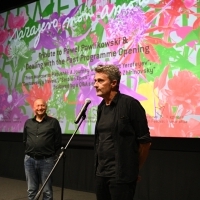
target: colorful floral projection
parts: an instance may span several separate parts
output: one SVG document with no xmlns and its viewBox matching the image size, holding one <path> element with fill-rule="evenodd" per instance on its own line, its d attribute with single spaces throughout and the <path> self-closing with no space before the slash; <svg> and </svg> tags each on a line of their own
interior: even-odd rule
<svg viewBox="0 0 200 200">
<path fill-rule="evenodd" d="M 63 133 L 74 133 L 74 120 L 86 98 L 90 98 L 92 102 L 89 107 L 86 119 L 81 126 L 79 132 L 81 134 L 93 134 L 97 107 L 101 100 L 97 97 L 93 87 L 94 67 L 100 64 L 115 64 L 120 68 L 122 75 L 120 91 L 138 99 L 145 108 L 150 129 L 152 136 L 171 137 L 200 137 L 200 2 L 196 0 L 116 0 L 114 4 L 107 0 L 83 0 L 67 2 L 63 0 L 53 1 L 42 0 L 23 7 L 0 14 L 0 132 L 22 132 L 25 120 L 33 116 L 32 108 L 35 98 L 44 98 L 48 103 L 48 114 L 55 117 L 60 121 Z"/>
</svg>

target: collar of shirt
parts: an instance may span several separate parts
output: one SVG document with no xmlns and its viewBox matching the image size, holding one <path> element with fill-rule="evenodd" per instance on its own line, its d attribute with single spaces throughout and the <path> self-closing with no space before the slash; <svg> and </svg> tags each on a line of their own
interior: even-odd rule
<svg viewBox="0 0 200 200">
<path fill-rule="evenodd" d="M 111 102 L 111 104 L 114 104 L 112 103 L 117 104 L 120 94 L 120 92 L 119 90 L 117 94 L 116 94 Z M 100 108 L 105 104 L 105 100 L 102 100 L 100 104 L 99 103 L 99 108 Z"/>
<path fill-rule="evenodd" d="M 48 119 L 48 115 L 46 113 L 45 115 L 41 122 Z M 36 118 L 36 114 L 32 119 L 32 120 L 37 121 Z"/>
</svg>

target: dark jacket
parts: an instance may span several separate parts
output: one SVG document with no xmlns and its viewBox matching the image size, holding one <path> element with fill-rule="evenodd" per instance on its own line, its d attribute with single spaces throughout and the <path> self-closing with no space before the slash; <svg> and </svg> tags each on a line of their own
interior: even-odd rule
<svg viewBox="0 0 200 200">
<path fill-rule="evenodd" d="M 136 180 L 138 175 L 139 169 L 139 152 L 138 154 L 139 143 L 147 143 L 151 142 L 151 140 L 148 126 L 145 111 L 141 105 L 139 101 L 127 95 L 118 92 L 112 101 L 115 107 L 113 119 L 114 122 L 111 131 L 114 142 L 115 154 L 115 168 L 116 180 L 119 182 L 131 182 Z M 101 115 L 101 110 L 104 103 L 104 99 L 98 107 L 97 112 L 97 121 L 95 129 L 95 174 L 96 172 L 98 159 L 97 156 L 98 142 L 98 138 L 97 125 Z"/>
</svg>

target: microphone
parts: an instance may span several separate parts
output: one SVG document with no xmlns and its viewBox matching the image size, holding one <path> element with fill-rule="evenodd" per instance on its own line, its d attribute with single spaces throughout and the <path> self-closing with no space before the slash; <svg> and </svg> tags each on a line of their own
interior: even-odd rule
<svg viewBox="0 0 200 200">
<path fill-rule="evenodd" d="M 75 124 L 79 123 L 80 120 L 82 116 L 84 116 L 88 106 L 91 102 L 91 101 L 88 97 L 86 100 L 85 98 L 85 102 L 81 109 L 74 122 Z"/>
</svg>

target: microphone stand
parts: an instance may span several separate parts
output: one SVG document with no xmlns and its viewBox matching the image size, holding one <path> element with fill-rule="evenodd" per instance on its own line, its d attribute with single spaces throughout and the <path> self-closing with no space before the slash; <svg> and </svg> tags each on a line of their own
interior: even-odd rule
<svg viewBox="0 0 200 200">
<path fill-rule="evenodd" d="M 65 151 L 70 143 L 72 139 L 77 132 L 79 128 L 83 121 L 84 119 L 85 121 L 86 116 L 85 112 L 84 112 L 81 118 L 81 120 L 78 125 L 76 129 L 70 138 L 68 142 L 64 148 L 62 146 L 61 151 L 61 153 L 60 153 L 58 158 L 52 169 L 49 174 L 42 186 L 41 188 L 36 195 L 34 199 L 34 200 L 38 200 L 45 186 L 49 179 L 56 167 L 62 157 L 65 158 L 65 154 L 64 156 Z M 64 186 L 64 178 L 62 180 L 62 189 L 61 194 L 62 192 L 61 196 L 61 200 L 63 200 Z M 63 169 L 65 165 L 63 162 Z M 63 173 L 63 178 L 64 176 L 64 175 Z M 63 171 L 64 172 L 64 168 Z"/>
</svg>

